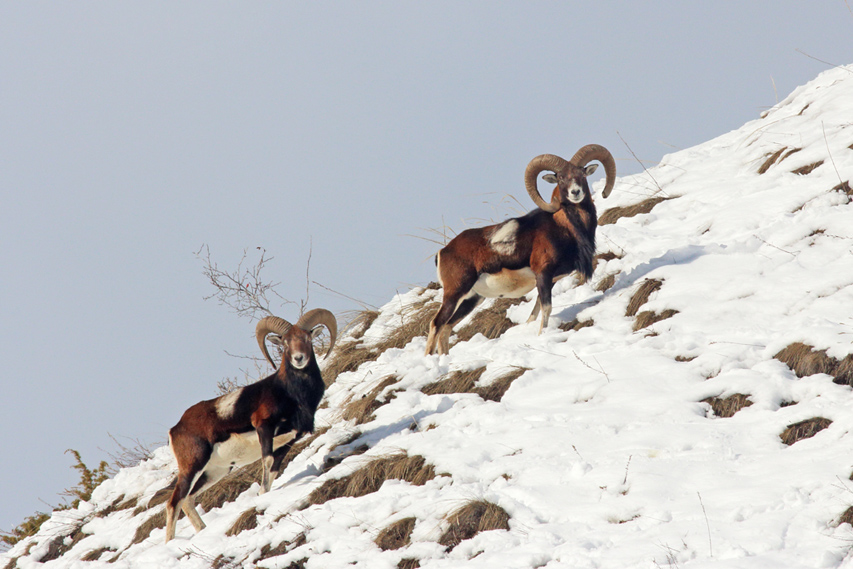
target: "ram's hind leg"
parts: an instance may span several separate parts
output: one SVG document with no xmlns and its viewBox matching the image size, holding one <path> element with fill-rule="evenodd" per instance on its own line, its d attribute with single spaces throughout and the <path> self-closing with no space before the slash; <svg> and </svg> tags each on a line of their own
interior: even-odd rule
<svg viewBox="0 0 853 569">
<path fill-rule="evenodd" d="M 195 507 L 194 496 L 191 494 L 184 500 L 181 507 L 193 526 L 196 532 L 200 532 L 206 527 Z"/>
</svg>

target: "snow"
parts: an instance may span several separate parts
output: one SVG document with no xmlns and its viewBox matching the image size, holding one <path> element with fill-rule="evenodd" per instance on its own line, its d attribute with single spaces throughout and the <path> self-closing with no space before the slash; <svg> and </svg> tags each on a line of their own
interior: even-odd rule
<svg viewBox="0 0 853 569">
<path fill-rule="evenodd" d="M 636 203 L 652 195 L 669 197 L 650 212 L 598 228 L 598 252 L 612 251 L 621 257 L 600 263 L 591 281 L 582 285 L 568 278 L 555 285 L 551 325 L 537 337 L 538 323 L 525 324 L 536 293 L 507 313 L 517 325 L 495 341 L 480 335 L 452 347 L 449 355 L 424 357 L 424 336 L 340 376 L 327 392 L 328 407 L 317 412 L 317 425 L 331 427 L 285 469 L 268 494 L 260 496 L 257 483 L 233 502 L 201 515 L 209 527 L 196 536 L 185 518 L 178 523 L 178 538 L 164 545 L 162 528 L 138 545 L 130 545 L 135 531 L 156 509 L 134 515 L 131 509 L 95 516 L 118 499 L 138 496 L 143 503 L 169 482 L 176 468 L 167 448 L 158 449 L 150 460 L 119 472 L 75 510 L 55 513 L 37 534 L 0 556 L 0 566 L 15 558 L 19 568 L 36 567 L 53 539 L 81 523 L 87 536 L 46 567 L 208 567 L 221 554 L 235 560 L 233 566 L 281 568 L 306 557 L 308 568 L 358 567 L 393 568 L 403 558 L 419 558 L 421 567 L 584 568 L 852 568 L 853 528 L 836 520 L 853 502 L 853 391 L 822 374 L 801 378 L 772 356 L 792 342 L 803 342 L 840 359 L 853 351 L 853 206 L 844 192 L 831 190 L 853 174 L 853 65 L 827 71 L 794 92 L 760 118 L 704 144 L 672 154 L 646 173 L 619 179 L 609 200 L 597 199 L 599 210 Z M 401 451 L 425 457 L 439 475 L 421 487 L 390 479 L 376 493 L 299 509 L 308 494 L 326 480 L 346 476 L 368 461 Z M 510 529 L 483 532 L 448 552 L 438 543 L 449 513 L 473 498 L 491 501 L 510 513 Z M 473 394 L 425 395 L 419 389 L 452 371 L 485 367 L 481 386 L 520 366 L 530 369 L 514 382 L 499 404 Z M 367 332 L 365 342 L 376 344 L 406 317 L 408 308 L 441 293 L 418 288 L 390 300 Z M 393 373 L 395 397 L 376 411 L 374 420 L 359 426 L 339 419 L 342 405 L 369 392 Z M 640 310 L 678 310 L 673 316 L 636 332 L 624 311 L 636 288 L 649 277 L 663 282 Z M 381 529 L 407 516 L 417 519 L 409 546 L 382 552 L 373 541 Z M 787 426 L 816 416 L 833 421 L 827 429 L 787 447 L 778 436 Z M 730 418 L 716 418 L 703 398 L 747 394 L 753 403 Z M 256 528 L 228 538 L 224 534 L 238 516 L 252 507 L 262 511 Z M 258 560 L 261 548 L 304 535 L 308 542 L 279 557 Z M 371 448 L 323 474 L 320 467 L 326 457 L 365 443 Z M 767 156 L 784 147 L 802 149 L 758 173 Z M 81 557 L 102 546 L 121 552 L 114 564 L 112 551 L 82 566 Z M 593 320 L 595 325 L 566 333 L 556 326 L 574 319 Z M 594 286 L 609 274 L 616 274 L 614 287 L 600 293 Z M 804 176 L 791 171 L 823 160 L 822 164 Z"/>
</svg>

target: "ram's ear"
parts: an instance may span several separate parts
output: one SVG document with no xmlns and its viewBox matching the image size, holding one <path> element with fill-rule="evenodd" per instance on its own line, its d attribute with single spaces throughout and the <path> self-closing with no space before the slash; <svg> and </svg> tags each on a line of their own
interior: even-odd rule
<svg viewBox="0 0 853 569">
<path fill-rule="evenodd" d="M 323 325 L 317 325 L 311 332 L 312 341 L 317 339 L 316 338 L 318 337 L 323 333 L 324 327 Z"/>
<path fill-rule="evenodd" d="M 278 335 L 272 334 L 266 337 L 266 339 L 272 344 L 279 346 L 283 346 L 284 342 L 282 337 Z"/>
<path fill-rule="evenodd" d="M 598 168 L 598 164 L 597 163 L 593 163 L 585 167 L 585 176 L 589 176 L 593 174 L 597 169 Z"/>
<path fill-rule="evenodd" d="M 546 182 L 556 184 L 557 182 L 557 178 L 555 174 L 551 173 L 547 174 L 546 174 L 541 178 Z"/>
</svg>

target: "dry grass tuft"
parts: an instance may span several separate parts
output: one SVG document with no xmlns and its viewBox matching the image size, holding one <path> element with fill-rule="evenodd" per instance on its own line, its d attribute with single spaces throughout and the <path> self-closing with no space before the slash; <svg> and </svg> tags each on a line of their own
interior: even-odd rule
<svg viewBox="0 0 853 569">
<path fill-rule="evenodd" d="M 408 545 L 417 519 L 413 517 L 408 517 L 393 523 L 382 530 L 380 532 L 374 541 L 378 547 L 384 551 L 399 549 Z"/>
<path fill-rule="evenodd" d="M 619 273 L 611 273 L 601 278 L 594 288 L 597 292 L 604 292 L 609 289 L 613 287 L 615 283 L 616 277 Z"/>
<path fill-rule="evenodd" d="M 478 394 L 483 399 L 489 401 L 500 402 L 502 398 L 513 382 L 531 368 L 517 367 L 506 374 L 499 377 L 494 380 L 488 385 L 474 388 L 474 393 Z"/>
<path fill-rule="evenodd" d="M 510 328 L 516 325 L 506 315 L 508 309 L 512 306 L 517 305 L 524 301 L 523 298 L 498 298 L 490 308 L 477 311 L 468 323 L 457 332 L 457 341 L 468 341 L 479 332 L 489 339 L 496 339 L 502 335 Z"/>
<path fill-rule="evenodd" d="M 365 423 L 374 419 L 373 413 L 381 406 L 391 401 L 395 396 L 394 392 L 387 394 L 381 402 L 378 398 L 385 389 L 399 381 L 397 376 L 391 375 L 384 378 L 373 390 L 359 398 L 348 403 L 342 412 L 342 419 L 346 421 L 355 420 L 357 425 Z"/>
<path fill-rule="evenodd" d="M 619 219 L 633 217 L 637 215 L 650 213 L 655 206 L 672 198 L 670 197 L 650 197 L 634 205 L 610 208 L 605 211 L 599 216 L 598 225 L 606 225 L 616 223 Z"/>
<path fill-rule="evenodd" d="M 447 518 L 450 524 L 439 540 L 439 544 L 445 546 L 448 551 L 454 548 L 463 541 L 472 538 L 480 532 L 496 530 L 509 530 L 508 522 L 510 518 L 507 512 L 495 504 L 484 500 L 476 500 L 466 504 L 452 513 Z"/>
<path fill-rule="evenodd" d="M 820 417 L 813 418 L 790 425 L 779 435 L 783 443 L 790 446 L 799 441 L 804 439 L 811 438 L 819 432 L 832 424 L 831 420 Z"/>
<path fill-rule="evenodd" d="M 324 474 L 329 471 L 341 463 L 347 458 L 360 455 L 366 452 L 370 448 L 367 444 L 363 444 L 351 450 L 350 452 L 333 457 L 330 457 L 325 460 L 322 466 L 321 470 Z"/>
<path fill-rule="evenodd" d="M 748 398 L 748 395 L 738 393 L 723 399 L 716 397 L 708 398 L 701 401 L 710 405 L 715 416 L 719 418 L 729 418 L 733 416 L 740 410 L 753 404 Z"/>
<path fill-rule="evenodd" d="M 144 522 L 138 526 L 131 543 L 131 545 L 140 543 L 149 537 L 152 531 L 156 529 L 164 528 L 166 523 L 166 514 L 165 509 L 161 509 L 160 511 L 150 517 Z"/>
<path fill-rule="evenodd" d="M 258 561 L 278 556 L 283 555 L 294 549 L 306 544 L 307 542 L 306 534 L 304 532 L 297 535 L 292 541 L 283 541 L 273 548 L 270 544 L 264 545 L 261 549 L 260 556 Z M 303 565 L 306 560 L 302 560 Z"/>
<path fill-rule="evenodd" d="M 462 393 L 473 393 L 474 387 L 476 383 L 482 375 L 486 368 L 484 366 L 473 370 L 459 371 L 455 371 L 448 374 L 441 379 L 422 388 L 422 392 L 427 395 L 449 394 Z"/>
<path fill-rule="evenodd" d="M 254 508 L 245 511 L 236 519 L 234 523 L 226 532 L 226 536 L 236 536 L 244 531 L 253 529 L 257 527 L 257 520 L 258 516 L 261 512 Z"/>
<path fill-rule="evenodd" d="M 82 530 L 83 524 L 74 527 L 74 528 L 69 534 L 63 535 L 59 535 L 52 540 L 49 544 L 48 551 L 38 560 L 41 564 L 50 561 L 55 560 L 64 555 L 69 551 L 80 541 L 87 536 Z M 65 542 L 70 539 L 68 543 Z"/>
<path fill-rule="evenodd" d="M 646 279 L 638 288 L 630 300 L 626 309 L 625 316 L 632 317 L 636 316 L 641 306 L 647 302 L 651 294 L 661 288 L 663 281 L 656 279 Z"/>
<path fill-rule="evenodd" d="M 328 480 L 309 494 L 307 506 L 321 504 L 331 500 L 343 497 L 359 497 L 378 491 L 385 480 L 394 479 L 406 481 L 414 485 L 422 485 L 435 477 L 434 469 L 421 455 L 409 456 L 405 452 L 373 460 L 358 470 L 347 476 L 339 479 Z"/>
<path fill-rule="evenodd" d="M 846 509 L 844 513 L 842 513 L 837 522 L 838 525 L 845 523 L 853 525 L 853 506 L 851 506 Z"/>
<path fill-rule="evenodd" d="M 782 154 L 788 147 L 782 147 L 782 148 L 772 153 L 766 154 L 767 158 L 758 169 L 757 173 L 762 174 L 766 172 L 779 158 Z"/>
<path fill-rule="evenodd" d="M 99 560 L 102 555 L 107 552 L 116 552 L 117 550 L 107 547 L 102 547 L 90 551 L 80 558 L 83 561 L 95 561 Z"/>
<path fill-rule="evenodd" d="M 594 320 L 590 319 L 581 321 L 576 318 L 571 321 L 561 323 L 558 327 L 559 329 L 567 332 L 570 331 L 577 331 L 584 328 L 594 326 Z"/>
<path fill-rule="evenodd" d="M 826 350 L 816 350 L 811 346 L 798 342 L 789 345 L 775 355 L 774 358 L 786 364 L 799 378 L 821 373 L 833 376 L 833 383 L 853 386 L 853 353 L 840 360 L 827 355 Z"/>
<path fill-rule="evenodd" d="M 431 299 L 424 299 L 423 301 L 414 303 L 404 310 L 402 316 L 402 323 L 384 340 L 376 346 L 376 350 L 380 353 L 393 348 L 403 348 L 415 337 L 428 335 L 429 325 L 441 304 Z"/>
<path fill-rule="evenodd" d="M 683 363 L 689 362 L 694 360 L 699 356 L 675 356 L 675 361 Z"/>
<path fill-rule="evenodd" d="M 356 340 L 354 341 L 347 341 L 342 343 L 336 347 L 332 354 L 329 362 L 324 364 L 322 374 L 324 382 L 327 387 L 335 382 L 339 375 L 347 372 L 356 371 L 363 363 L 375 360 L 379 354 L 376 350 L 362 346 L 360 341 Z"/>
<path fill-rule="evenodd" d="M 848 196 L 853 196 L 853 190 L 850 185 L 849 181 L 844 181 L 846 182 L 840 183 L 832 188 L 833 191 L 840 191 L 844 192 Z"/>
<path fill-rule="evenodd" d="M 806 175 L 810 173 L 815 169 L 824 163 L 823 159 L 814 163 L 806 165 L 791 171 L 794 173 L 800 175 Z"/>
<path fill-rule="evenodd" d="M 622 255 L 617 254 L 613 252 L 607 251 L 598 254 L 594 256 L 593 261 L 593 269 L 595 269 L 599 262 L 605 262 L 616 259 L 621 259 Z"/>
<path fill-rule="evenodd" d="M 421 567 L 419 559 L 415 558 L 402 558 L 399 562 L 396 569 L 418 569 Z"/>
<path fill-rule="evenodd" d="M 633 325 L 633 329 L 635 332 L 648 327 L 656 323 L 669 318 L 678 313 L 678 311 L 673 309 L 667 309 L 659 313 L 651 311 L 644 311 L 637 314 L 635 321 Z"/>
</svg>

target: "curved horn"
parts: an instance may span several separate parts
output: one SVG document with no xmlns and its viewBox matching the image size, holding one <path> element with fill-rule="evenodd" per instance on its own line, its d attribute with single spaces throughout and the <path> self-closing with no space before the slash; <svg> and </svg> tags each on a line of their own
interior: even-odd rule
<svg viewBox="0 0 853 569">
<path fill-rule="evenodd" d="M 321 325 L 325 326 L 328 330 L 330 335 L 330 346 L 325 355 L 324 360 L 330 354 L 335 344 L 337 332 L 337 324 L 334 316 L 329 310 L 318 308 L 307 312 L 297 321 L 296 325 L 304 330 L 309 331 L 313 330 L 316 326 Z"/>
<path fill-rule="evenodd" d="M 537 206 L 546 212 L 553 213 L 560 209 L 560 205 L 559 201 L 545 202 L 542 198 L 537 187 L 537 177 L 542 171 L 546 170 L 557 172 L 563 169 L 568 163 L 562 158 L 558 156 L 550 154 L 543 154 L 532 159 L 527 166 L 524 177 L 525 186 L 531 198 Z"/>
<path fill-rule="evenodd" d="M 274 316 L 267 316 L 260 320 L 256 326 L 256 339 L 261 350 L 266 358 L 275 369 L 277 366 L 271 357 L 267 349 L 265 341 L 268 334 L 273 333 L 283 336 L 293 326 L 284 319 Z"/>
<path fill-rule="evenodd" d="M 615 183 L 616 172 L 615 161 L 610 152 L 603 146 L 596 144 L 590 144 L 579 149 L 571 160 L 572 163 L 582 168 L 586 166 L 589 162 L 596 160 L 602 163 L 604 167 L 606 176 L 606 182 L 605 187 L 602 192 L 602 197 L 607 198 L 611 192 Z"/>
</svg>

